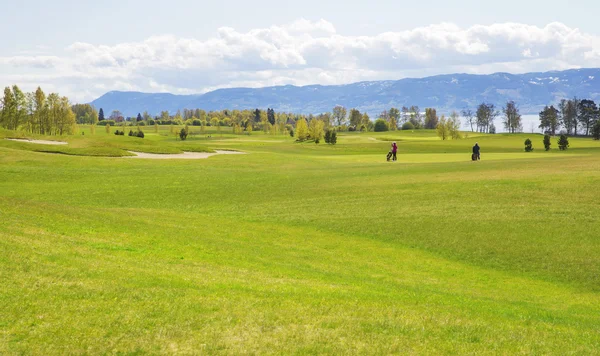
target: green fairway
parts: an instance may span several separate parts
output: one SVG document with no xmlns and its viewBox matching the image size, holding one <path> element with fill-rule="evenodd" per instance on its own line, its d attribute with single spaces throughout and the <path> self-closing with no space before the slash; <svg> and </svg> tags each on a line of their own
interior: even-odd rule
<svg viewBox="0 0 600 356">
<path fill-rule="evenodd" d="M 52 146 L 4 140 L 24 135 L 0 130 L 0 354 L 457 354 L 600 354 L 600 141 L 570 137 L 571 148 L 559 152 L 554 138 L 551 152 L 543 152 L 542 135 L 472 135 L 462 140 L 440 141 L 431 130 L 374 133 L 340 133 L 337 145 L 297 143 L 290 136 L 262 134 L 234 135 L 229 131 L 194 132 L 186 141 L 177 140 L 169 127 L 144 127 L 145 139 L 108 134 L 99 126 L 96 133 L 55 138 L 31 137 L 66 141 L 68 145 Z M 129 151 L 153 153 L 210 152 L 221 149 L 243 151 L 247 155 L 225 155 L 196 160 L 128 160 Z M 399 144 L 398 163 L 384 160 L 392 140 Z M 470 162 L 470 149 L 477 140 L 482 148 L 482 161 Z M 523 152 L 525 138 L 533 140 L 535 152 Z"/>
</svg>

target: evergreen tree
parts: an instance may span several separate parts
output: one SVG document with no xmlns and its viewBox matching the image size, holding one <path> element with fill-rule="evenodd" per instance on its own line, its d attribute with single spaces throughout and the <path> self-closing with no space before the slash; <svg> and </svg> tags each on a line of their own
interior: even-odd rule
<svg viewBox="0 0 600 356">
<path fill-rule="evenodd" d="M 142 121 L 143 119 L 141 114 L 139 112 L 136 119 L 137 123 L 138 122 Z"/>
<path fill-rule="evenodd" d="M 550 139 L 550 135 L 546 134 L 547 135 L 544 135 L 543 143 L 546 151 L 549 151 L 550 149 L 551 144 Z"/>
<path fill-rule="evenodd" d="M 98 121 L 100 122 L 104 120 L 105 120 L 104 112 L 102 108 L 100 108 L 98 116 Z"/>
<path fill-rule="evenodd" d="M 562 134 L 561 134 L 559 139 L 558 141 L 558 145 L 560 150 L 563 151 L 568 149 L 569 145 L 568 137 L 566 135 Z"/>
<path fill-rule="evenodd" d="M 529 138 L 527 139 L 526 139 L 524 143 L 525 145 L 525 150 L 526 152 L 530 152 L 533 151 L 532 142 Z"/>
</svg>

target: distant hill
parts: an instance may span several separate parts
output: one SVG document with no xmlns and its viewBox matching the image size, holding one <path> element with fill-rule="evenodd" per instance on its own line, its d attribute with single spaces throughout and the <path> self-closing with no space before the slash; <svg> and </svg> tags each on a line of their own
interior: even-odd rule
<svg viewBox="0 0 600 356">
<path fill-rule="evenodd" d="M 221 89 L 200 95 L 175 95 L 166 93 L 110 92 L 91 102 L 97 108 L 103 108 L 107 116 L 112 110 L 119 109 L 125 116 L 133 116 L 140 112 L 147 111 L 154 115 L 163 110 L 167 110 L 173 113 L 180 109 L 191 109 L 200 108 L 205 110 L 273 108 L 277 111 L 312 114 L 330 111 L 336 105 L 342 105 L 348 108 L 355 108 L 373 115 L 391 107 L 417 105 L 421 108 L 432 107 L 443 113 L 468 107 L 473 108 L 481 102 L 489 102 L 501 107 L 507 100 L 513 100 L 519 105 L 522 114 L 536 114 L 546 105 L 557 103 L 560 99 L 576 97 L 596 100 L 600 99 L 600 68 L 520 74 L 498 73 L 487 75 L 453 74 L 416 79 L 411 78 L 392 81 L 375 81 L 333 86 L 312 85 L 300 87 L 290 85 L 260 88 L 241 88 Z"/>
</svg>

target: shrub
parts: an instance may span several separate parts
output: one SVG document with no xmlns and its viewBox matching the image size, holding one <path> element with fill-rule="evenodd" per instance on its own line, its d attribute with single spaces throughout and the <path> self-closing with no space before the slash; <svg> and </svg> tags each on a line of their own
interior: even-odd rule
<svg viewBox="0 0 600 356">
<path fill-rule="evenodd" d="M 195 126 L 201 126 L 202 124 L 201 120 L 197 119 L 193 119 L 195 120 L 192 120 L 192 125 Z"/>
<path fill-rule="evenodd" d="M 146 123 L 143 121 L 141 121 L 136 124 L 139 126 L 146 126 Z"/>
<path fill-rule="evenodd" d="M 155 124 L 155 120 L 151 119 L 148 119 L 147 124 L 149 125 L 153 125 Z"/>
<path fill-rule="evenodd" d="M 179 133 L 179 136 L 182 141 L 186 140 L 188 135 L 188 133 L 183 127 Z"/>
<path fill-rule="evenodd" d="M 558 145 L 560 150 L 563 151 L 568 149 L 569 145 L 568 137 L 564 134 L 561 134 L 559 139 L 558 141 Z"/>
<path fill-rule="evenodd" d="M 375 122 L 374 129 L 375 132 L 380 132 L 389 131 L 389 127 L 387 122 L 385 120 L 381 119 L 377 119 Z"/>
<path fill-rule="evenodd" d="M 325 133 L 324 138 L 326 144 L 329 144 L 331 140 L 331 130 L 327 129 Z"/>
<path fill-rule="evenodd" d="M 545 151 L 549 151 L 550 149 L 551 144 L 550 139 L 550 135 L 546 134 L 547 135 L 544 135 L 543 143 L 545 148 Z"/>
<path fill-rule="evenodd" d="M 525 145 L 525 150 L 526 152 L 530 152 L 533 151 L 532 142 L 530 139 L 526 139 L 524 143 Z"/>
<path fill-rule="evenodd" d="M 137 137 L 140 138 L 144 138 L 145 136 L 143 132 L 143 130 L 142 132 L 141 130 L 137 132 Z"/>
<path fill-rule="evenodd" d="M 123 130 L 121 131 L 120 131 L 119 135 L 124 136 L 124 130 Z"/>
<path fill-rule="evenodd" d="M 113 120 L 103 120 L 98 122 L 97 125 L 102 126 L 106 126 L 110 125 L 111 126 L 115 126 L 116 122 Z"/>
<path fill-rule="evenodd" d="M 120 135 L 120 134 L 119 130 L 117 130 L 113 133 L 116 135 Z"/>
<path fill-rule="evenodd" d="M 132 130 L 130 130 L 128 136 L 133 136 L 134 135 Z"/>
<path fill-rule="evenodd" d="M 415 128 L 414 124 L 410 122 L 407 122 L 402 125 L 402 130 L 414 130 Z"/>
<path fill-rule="evenodd" d="M 291 128 L 289 132 L 290 136 L 290 137 L 294 137 L 294 130 L 292 129 Z"/>
<path fill-rule="evenodd" d="M 337 142 L 337 135 L 336 131 L 332 131 L 330 140 L 330 144 L 335 145 Z"/>
</svg>

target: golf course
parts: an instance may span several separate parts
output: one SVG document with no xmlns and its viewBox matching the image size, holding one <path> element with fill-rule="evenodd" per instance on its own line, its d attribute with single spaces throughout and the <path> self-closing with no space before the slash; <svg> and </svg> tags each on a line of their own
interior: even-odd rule
<svg viewBox="0 0 600 356">
<path fill-rule="evenodd" d="M 465 131 L 462 139 L 440 140 L 434 130 L 405 130 L 381 132 L 339 132 L 336 145 L 297 141 L 288 135 L 257 132 L 236 135 L 228 131 L 192 132 L 184 142 L 166 126 L 144 128 L 145 138 L 118 135 L 81 125 L 76 135 L 45 136 L 0 129 L 0 355 L 167 354 L 282 354 L 286 355 L 409 354 L 600 354 L 600 141 L 569 136 L 569 149 L 561 152 L 554 136 L 550 151 L 545 151 L 540 134 L 482 134 Z M 392 141 L 398 144 L 398 162 L 385 161 Z M 481 161 L 471 161 L 471 148 L 477 141 L 481 147 Z M 65 142 L 58 145 L 22 141 L 33 139 Z M 523 143 L 529 137 L 535 150 L 526 153 Z M 169 159 L 153 159 L 153 153 Z"/>
</svg>

